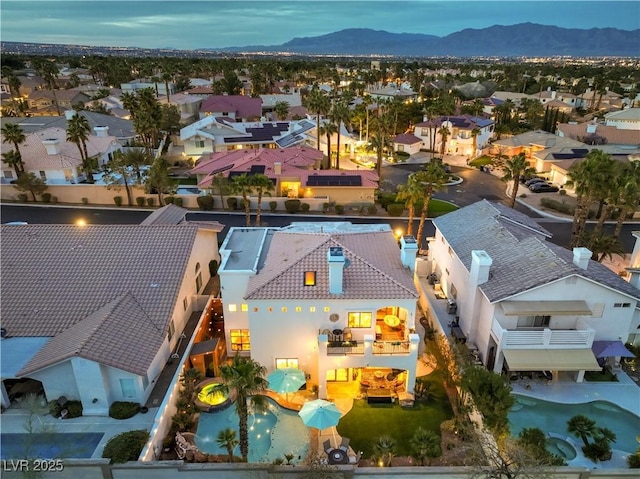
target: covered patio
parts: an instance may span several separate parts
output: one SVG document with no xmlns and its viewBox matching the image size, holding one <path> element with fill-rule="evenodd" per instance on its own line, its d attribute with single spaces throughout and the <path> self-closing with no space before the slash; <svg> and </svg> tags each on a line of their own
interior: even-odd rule
<svg viewBox="0 0 640 479">
<path fill-rule="evenodd" d="M 569 372 L 577 372 L 576 382 L 582 382 L 585 371 L 599 371 L 601 368 L 591 349 L 580 348 L 582 349 L 506 349 L 502 351 L 506 360 L 507 369 L 510 375 L 513 373 L 530 372 L 530 373 L 551 371 L 555 378 L 558 371 Z"/>
</svg>

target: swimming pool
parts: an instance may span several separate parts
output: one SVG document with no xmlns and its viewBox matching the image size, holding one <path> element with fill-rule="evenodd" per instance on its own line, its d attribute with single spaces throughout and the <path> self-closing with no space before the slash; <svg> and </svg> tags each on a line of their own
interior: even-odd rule
<svg viewBox="0 0 640 479">
<path fill-rule="evenodd" d="M 44 459 L 67 458 L 89 458 L 90 459 L 105 433 L 40 433 L 36 434 L 16 433 L 1 433 L 0 438 L 1 443 L 0 454 L 0 459 L 14 459 L 35 458 Z"/>
<path fill-rule="evenodd" d="M 552 433 L 564 437 L 573 437 L 567 430 L 567 423 L 573 416 L 581 414 L 594 419 L 599 427 L 606 427 L 615 433 L 617 437 L 616 441 L 612 444 L 612 448 L 631 453 L 635 452 L 637 448 L 636 436 L 640 430 L 640 418 L 629 412 L 611 403 L 603 401 L 575 404 L 562 404 L 514 394 L 516 401 L 508 416 L 512 435 L 516 437 L 523 428 L 539 428 L 547 434 Z M 575 438 L 577 442 L 581 443 L 580 438 Z"/>
<path fill-rule="evenodd" d="M 279 406 L 272 400 L 267 398 L 267 411 L 250 415 L 248 420 L 249 430 L 249 462 L 271 462 L 278 457 L 284 459 L 284 454 L 294 454 L 294 459 L 291 463 L 298 463 L 306 457 L 309 449 L 309 431 L 296 412 L 284 409 Z M 227 454 L 226 449 L 219 447 L 216 441 L 218 433 L 225 428 L 231 428 L 237 431 L 239 421 L 235 407 L 230 407 L 224 410 L 212 413 L 201 413 L 195 438 L 195 444 L 201 451 L 210 454 Z M 239 448 L 235 448 L 235 455 L 240 455 Z"/>
</svg>

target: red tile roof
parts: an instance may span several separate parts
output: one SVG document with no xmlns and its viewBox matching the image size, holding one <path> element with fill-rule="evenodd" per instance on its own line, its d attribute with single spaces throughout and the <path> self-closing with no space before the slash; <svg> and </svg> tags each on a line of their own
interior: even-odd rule
<svg viewBox="0 0 640 479">
<path fill-rule="evenodd" d="M 406 134 L 398 134 L 394 139 L 394 143 L 401 144 L 411 145 L 413 144 L 422 142 L 422 140 L 416 136 L 412 134 L 408 134 L 404 133 Z"/>
<path fill-rule="evenodd" d="M 235 112 L 236 118 L 245 118 L 260 117 L 262 113 L 262 99 L 241 95 L 214 95 L 203 100 L 200 110 L 202 112 Z"/>
</svg>

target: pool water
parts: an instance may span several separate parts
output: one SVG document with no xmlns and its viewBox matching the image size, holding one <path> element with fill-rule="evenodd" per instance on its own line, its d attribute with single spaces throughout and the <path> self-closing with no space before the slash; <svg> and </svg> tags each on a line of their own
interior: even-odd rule
<svg viewBox="0 0 640 479">
<path fill-rule="evenodd" d="M 539 428 L 547 434 L 552 433 L 562 436 L 573 437 L 567 430 L 567 422 L 575 415 L 584 415 L 595 421 L 597 426 L 608 428 L 616 434 L 617 440 L 611 444 L 612 448 L 631 453 L 635 452 L 638 444 L 636 438 L 640 429 L 640 417 L 633 414 L 611 403 L 599 401 L 577 404 L 562 404 L 514 394 L 516 401 L 508 416 L 512 435 L 516 437 L 523 428 Z M 576 442 L 581 443 L 581 439 L 576 437 Z"/>
<path fill-rule="evenodd" d="M 24 433 L 1 433 L 0 438 L 1 445 L 0 452 L 0 459 L 18 459 L 33 458 L 44 459 L 67 458 L 91 458 L 105 433 L 46 433 L 30 434 Z"/>
<path fill-rule="evenodd" d="M 565 460 L 570 461 L 577 457 L 577 453 L 574 447 L 569 443 L 563 439 L 554 437 L 547 438 L 547 450 L 555 455 L 565 459 Z"/>
<path fill-rule="evenodd" d="M 267 398 L 267 409 L 263 412 L 250 415 L 248 419 L 249 431 L 249 454 L 248 461 L 253 463 L 262 462 L 271 462 L 278 457 L 284 459 L 284 454 L 294 454 L 293 463 L 298 463 L 305 459 L 309 449 L 309 430 L 295 411 L 286 410 L 277 405 L 273 400 Z M 201 413 L 195 438 L 195 444 L 203 452 L 210 454 L 227 454 L 226 449 L 218 446 L 216 439 L 219 432 L 224 429 L 229 428 L 236 430 L 239 437 L 238 428 L 239 421 L 235 407 L 230 407 L 224 410 L 212 413 Z M 236 446 L 235 455 L 240 456 L 240 449 Z"/>
<path fill-rule="evenodd" d="M 221 404 L 226 401 L 228 397 L 225 391 L 221 389 L 222 384 L 218 383 L 211 383 L 204 386 L 198 395 L 199 400 L 205 403 L 213 406 Z"/>
</svg>

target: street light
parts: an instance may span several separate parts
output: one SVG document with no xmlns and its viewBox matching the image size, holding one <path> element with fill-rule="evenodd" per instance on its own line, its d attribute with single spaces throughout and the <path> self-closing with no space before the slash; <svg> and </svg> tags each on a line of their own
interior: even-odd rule
<svg viewBox="0 0 640 479">
<path fill-rule="evenodd" d="M 81 218 L 76 221 L 76 225 L 82 227 L 86 226 L 87 223 L 86 222 L 84 219 Z"/>
</svg>

